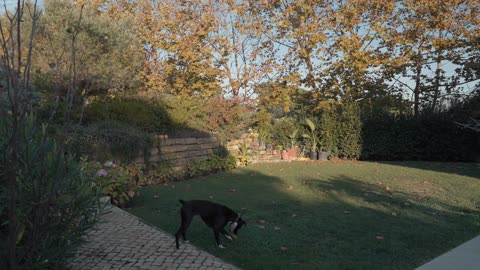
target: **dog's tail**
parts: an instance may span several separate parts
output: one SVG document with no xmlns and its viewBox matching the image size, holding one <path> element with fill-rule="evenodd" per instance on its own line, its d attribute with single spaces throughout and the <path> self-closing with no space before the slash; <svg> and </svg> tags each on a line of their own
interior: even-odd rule
<svg viewBox="0 0 480 270">
<path fill-rule="evenodd" d="M 179 199 L 179 201 L 182 205 L 185 204 L 185 201 L 181 199 Z"/>
</svg>

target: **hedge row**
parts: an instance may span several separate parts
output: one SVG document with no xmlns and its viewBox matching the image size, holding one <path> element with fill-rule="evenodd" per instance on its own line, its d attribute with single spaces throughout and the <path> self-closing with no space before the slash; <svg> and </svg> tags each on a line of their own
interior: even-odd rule
<svg viewBox="0 0 480 270">
<path fill-rule="evenodd" d="M 451 114 L 445 113 L 428 114 L 420 116 L 416 118 L 412 116 L 404 116 L 398 117 L 385 113 L 377 112 L 370 114 L 364 118 L 362 132 L 362 150 L 360 158 L 367 160 L 416 160 L 439 161 L 470 161 L 475 159 L 478 152 L 478 142 L 479 134 L 467 129 L 463 129 L 456 125 Z"/>
</svg>

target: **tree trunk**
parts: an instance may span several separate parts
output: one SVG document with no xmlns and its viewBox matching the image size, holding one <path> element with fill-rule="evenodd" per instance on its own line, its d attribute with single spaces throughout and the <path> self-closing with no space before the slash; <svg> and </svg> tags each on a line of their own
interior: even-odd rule
<svg viewBox="0 0 480 270">
<path fill-rule="evenodd" d="M 432 104 L 431 109 L 434 113 L 437 106 L 438 99 L 440 95 L 440 87 L 441 73 L 442 69 L 441 58 L 439 54 L 436 60 L 437 67 L 436 70 L 434 88 L 434 92 Z"/>
<path fill-rule="evenodd" d="M 421 76 L 422 66 L 421 55 L 420 52 L 417 59 L 416 68 L 415 82 L 414 95 L 414 116 L 416 117 L 418 116 L 420 100 L 420 92 Z"/>
</svg>

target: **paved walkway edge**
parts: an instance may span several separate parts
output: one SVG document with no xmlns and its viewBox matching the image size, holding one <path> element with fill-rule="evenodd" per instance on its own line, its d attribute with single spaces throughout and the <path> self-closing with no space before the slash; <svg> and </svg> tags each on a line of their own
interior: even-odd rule
<svg viewBox="0 0 480 270">
<path fill-rule="evenodd" d="M 170 234 L 117 207 L 112 207 L 102 213 L 99 221 L 95 228 L 88 232 L 85 243 L 78 250 L 76 256 L 69 261 L 68 268 L 74 270 L 106 270 L 110 269 L 131 270 L 139 270 L 146 269 L 151 270 L 170 269 L 185 270 L 190 269 L 215 270 L 240 269 L 192 245 L 185 243 L 177 250 L 174 243 L 174 237 Z"/>
<path fill-rule="evenodd" d="M 450 270 L 454 269 L 469 270 L 476 270 L 480 269 L 480 236 L 477 236 L 461 245 L 446 253 L 438 257 L 418 268 L 415 270 Z"/>
</svg>

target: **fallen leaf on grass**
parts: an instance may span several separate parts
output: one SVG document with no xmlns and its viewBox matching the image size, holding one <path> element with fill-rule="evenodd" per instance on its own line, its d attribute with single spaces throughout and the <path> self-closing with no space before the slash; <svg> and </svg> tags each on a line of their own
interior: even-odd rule
<svg viewBox="0 0 480 270">
<path fill-rule="evenodd" d="M 263 224 L 265 223 L 265 220 L 259 220 L 256 222 Z"/>
<path fill-rule="evenodd" d="M 281 230 L 281 228 L 277 226 L 276 227 L 275 225 L 274 230 L 277 231 Z"/>
<path fill-rule="evenodd" d="M 289 249 L 286 247 L 281 247 L 279 248 L 283 251 L 287 251 Z"/>
<path fill-rule="evenodd" d="M 292 217 L 293 218 L 297 216 L 296 214 L 292 214 L 291 218 Z"/>
<path fill-rule="evenodd" d="M 396 217 L 397 215 L 397 213 L 396 212 L 392 212 L 391 215 L 392 216 Z"/>
<path fill-rule="evenodd" d="M 158 199 L 160 197 L 158 195 L 154 195 L 153 197 L 154 199 Z"/>
<path fill-rule="evenodd" d="M 261 229 L 265 229 L 265 226 L 261 225 L 259 225 L 257 226 Z"/>
<path fill-rule="evenodd" d="M 212 195 L 210 195 L 209 198 L 212 199 L 215 197 Z"/>
<path fill-rule="evenodd" d="M 380 240 L 384 240 L 384 236 L 379 235 L 375 237 L 377 238 L 375 239 Z"/>
<path fill-rule="evenodd" d="M 229 192 L 235 192 L 238 191 L 234 188 L 231 188 L 230 187 Z"/>
<path fill-rule="evenodd" d="M 287 190 L 293 190 L 294 188 L 294 186 L 290 185 L 288 185 L 287 188 Z"/>
</svg>

